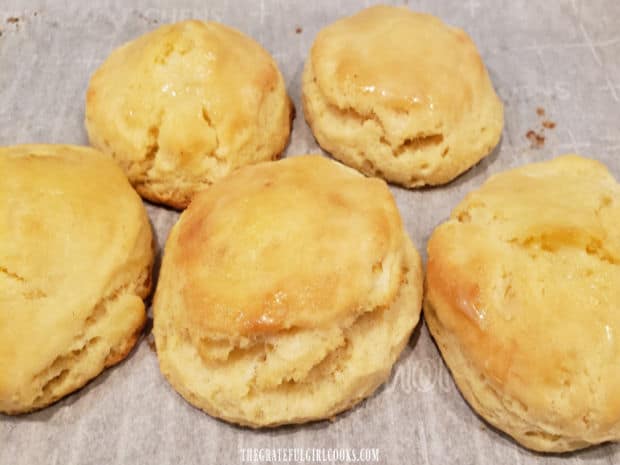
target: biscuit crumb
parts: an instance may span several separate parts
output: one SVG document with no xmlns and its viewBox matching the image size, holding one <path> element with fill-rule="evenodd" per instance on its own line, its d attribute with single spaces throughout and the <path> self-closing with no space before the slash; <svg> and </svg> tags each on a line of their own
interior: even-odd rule
<svg viewBox="0 0 620 465">
<path fill-rule="evenodd" d="M 556 127 L 556 123 L 552 121 L 548 120 L 544 120 L 542 123 L 542 126 L 547 129 L 553 129 Z"/>
<path fill-rule="evenodd" d="M 296 35 L 297 34 L 301 34 L 303 31 L 302 27 L 298 26 L 297 26 L 295 30 Z"/>
<path fill-rule="evenodd" d="M 19 18 L 17 17 L 11 17 L 7 18 L 6 22 L 10 24 L 15 24 L 19 22 Z"/>
<path fill-rule="evenodd" d="M 545 142 L 545 138 L 543 135 L 536 132 L 532 130 L 529 130 L 526 134 L 527 139 L 530 141 L 532 149 L 533 148 L 538 148 L 543 147 Z"/>
<path fill-rule="evenodd" d="M 537 107 L 536 112 L 538 116 L 543 116 L 545 115 L 545 111 L 544 108 L 540 107 Z"/>
</svg>

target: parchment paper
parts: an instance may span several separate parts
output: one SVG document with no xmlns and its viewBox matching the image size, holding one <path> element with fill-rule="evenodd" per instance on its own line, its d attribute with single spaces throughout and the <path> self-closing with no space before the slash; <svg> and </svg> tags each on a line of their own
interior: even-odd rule
<svg viewBox="0 0 620 465">
<path fill-rule="evenodd" d="M 147 335 L 125 362 L 103 373 L 84 389 L 37 413 L 13 418 L 0 415 L 0 465 L 39 464 L 240 464 L 240 448 L 379 448 L 381 464 L 620 464 L 620 445 L 605 445 L 574 454 L 548 456 L 530 453 L 479 419 L 461 398 L 424 326 L 417 330 L 388 383 L 367 401 L 333 421 L 254 432 L 213 419 L 183 401 L 162 378 Z M 479 186 L 493 172 L 571 151 L 599 158 L 620 178 L 620 2 L 613 0 L 538 2 L 524 0 L 434 1 L 408 1 L 411 8 L 439 15 L 448 23 L 462 27 L 474 37 L 505 106 L 506 122 L 501 144 L 490 157 L 446 187 L 410 191 L 392 188 L 409 232 L 423 254 L 429 234 L 467 192 Z M 302 67 L 315 34 L 324 25 L 367 6 L 371 2 L 347 0 L 329 1 L 189 1 L 103 0 L 99 2 L 1 0 L 0 9 L 0 145 L 37 142 L 86 144 L 87 140 L 83 124 L 84 95 L 90 75 L 113 48 L 161 24 L 192 17 L 226 22 L 255 38 L 271 52 L 282 69 L 290 93 L 298 109 L 288 155 L 319 150 L 301 114 L 300 87 Z M 176 212 L 147 205 L 161 251 Z M 525 135 L 531 130 L 546 137 L 543 145 L 535 148 Z M 544 118 L 557 123 L 555 129 L 540 130 Z M 545 118 L 536 114 L 539 107 L 546 111 Z"/>
</svg>

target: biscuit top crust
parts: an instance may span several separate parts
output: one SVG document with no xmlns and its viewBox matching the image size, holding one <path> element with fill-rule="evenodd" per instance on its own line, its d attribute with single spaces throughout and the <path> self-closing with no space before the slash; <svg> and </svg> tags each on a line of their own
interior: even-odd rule
<svg viewBox="0 0 620 465">
<path fill-rule="evenodd" d="M 478 190 L 469 194 L 454 210 L 449 220 L 436 229 L 428 243 L 427 300 L 445 333 L 454 336 L 465 356 L 490 384 L 521 404 L 544 425 L 561 424 L 567 434 L 572 427 L 575 435 L 588 431 L 594 437 L 617 425 L 620 418 L 620 371 L 617 364 L 620 359 L 620 186 L 602 163 L 574 155 L 566 155 L 547 162 L 531 164 L 493 176 Z"/>
<path fill-rule="evenodd" d="M 166 283 L 166 287 L 176 287 L 182 297 L 178 318 L 212 338 L 234 336 L 256 336 L 294 328 L 320 328 L 329 325 L 347 325 L 360 314 L 391 303 L 395 298 L 403 277 L 404 232 L 397 206 L 384 181 L 364 177 L 340 164 L 317 155 L 294 157 L 243 168 L 197 195 L 175 226 L 166 249 L 165 267 L 169 259 L 174 270 L 174 283 Z M 161 289 L 171 296 L 174 291 Z"/>
<path fill-rule="evenodd" d="M 157 152 L 156 168 L 162 172 L 180 164 L 186 172 L 203 165 L 200 155 L 214 157 L 220 163 L 234 167 L 248 161 L 234 157 L 259 131 L 261 107 L 267 97 L 277 91 L 286 99 L 282 78 L 273 59 L 259 44 L 239 31 L 218 23 L 190 20 L 160 27 L 116 49 L 93 75 L 87 92 L 86 123 L 92 140 L 99 148 L 110 146 L 122 162 L 146 160 Z"/>
<path fill-rule="evenodd" d="M 82 333 L 98 302 L 135 276 L 125 276 L 138 263 L 148 264 L 152 258 L 150 226 L 141 200 L 112 159 L 90 148 L 64 145 L 23 145 L 0 148 L 0 278 L 0 400 L 7 400 L 7 395 L 30 383 L 33 377 L 52 364 L 57 356 L 64 353 Z"/>
<path fill-rule="evenodd" d="M 317 84 L 329 102 L 343 110 L 352 109 L 364 115 L 373 114 L 383 121 L 380 112 L 388 110 L 412 116 L 419 136 L 435 134 L 439 129 L 447 129 L 473 110 L 471 102 L 476 101 L 478 93 L 490 93 L 495 98 L 485 67 L 472 40 L 462 30 L 445 25 L 441 20 L 431 15 L 416 13 L 401 7 L 375 6 L 364 10 L 353 16 L 337 21 L 320 31 L 311 51 L 311 60 Z"/>
</svg>

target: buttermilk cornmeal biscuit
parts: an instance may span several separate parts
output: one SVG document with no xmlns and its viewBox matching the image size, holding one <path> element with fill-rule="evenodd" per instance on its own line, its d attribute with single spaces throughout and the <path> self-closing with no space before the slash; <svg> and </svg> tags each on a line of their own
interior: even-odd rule
<svg viewBox="0 0 620 465">
<path fill-rule="evenodd" d="M 256 42 L 238 31 L 218 23 L 192 20 L 163 26 L 116 49 L 92 76 L 86 96 L 86 126 L 91 144 L 117 160 L 138 192 L 146 199 L 178 208 L 186 207 L 193 195 L 237 168 L 244 165 L 277 158 L 286 145 L 291 128 L 292 105 L 287 95 L 282 75 L 272 57 Z"/>
<path fill-rule="evenodd" d="M 175 389 L 189 402 L 212 415 L 234 423 L 257 427 L 306 422 L 331 417 L 370 395 L 386 379 L 418 320 L 421 309 L 422 277 L 420 257 L 405 232 L 394 199 L 383 180 L 367 178 L 344 166 L 320 156 L 301 156 L 245 167 L 196 196 L 174 227 L 167 242 L 154 305 L 154 332 L 161 371 Z"/>
<path fill-rule="evenodd" d="M 0 148 L 0 326 L 0 413 L 16 414 L 39 409 L 78 389 L 104 369 L 124 359 L 136 342 L 146 318 L 143 300 L 149 292 L 153 250 L 151 228 L 142 202 L 118 166 L 108 157 L 90 148 L 62 145 L 23 145 Z"/>
<path fill-rule="evenodd" d="M 303 105 L 306 119 L 320 145 L 340 161 L 368 175 L 381 177 L 391 182 L 410 188 L 447 183 L 486 156 L 499 141 L 503 125 L 503 105 L 497 96 L 475 45 L 465 31 L 445 25 L 439 18 L 398 7 L 376 6 L 331 24 L 319 32 L 311 49 L 303 74 Z"/>
<path fill-rule="evenodd" d="M 620 186 L 602 163 L 574 155 L 567 155 L 545 162 L 531 164 L 493 176 L 478 190 L 469 194 L 452 213 L 450 219 L 434 231 L 428 245 L 427 287 L 424 308 L 425 320 L 464 397 L 481 416 L 528 448 L 548 452 L 569 451 L 620 438 Z"/>
</svg>

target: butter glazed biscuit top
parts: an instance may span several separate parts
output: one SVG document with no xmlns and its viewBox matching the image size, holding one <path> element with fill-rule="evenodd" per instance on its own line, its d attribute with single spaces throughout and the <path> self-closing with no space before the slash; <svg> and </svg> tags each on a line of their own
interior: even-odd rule
<svg viewBox="0 0 620 465">
<path fill-rule="evenodd" d="M 333 324 L 347 325 L 362 313 L 393 302 L 403 277 L 405 238 L 401 220 L 391 193 L 383 181 L 364 177 L 350 169 L 319 156 L 299 156 L 276 162 L 265 163 L 243 168 L 197 196 L 175 226 L 166 248 L 166 264 L 175 268 L 174 281 L 160 284 L 157 299 L 166 294 L 165 302 L 175 307 L 179 320 L 210 334 L 249 336 L 293 328 L 318 328 Z M 181 301 L 172 299 L 177 293 Z"/>
<path fill-rule="evenodd" d="M 87 92 L 86 123 L 91 143 L 105 153 L 111 154 L 122 166 L 141 195 L 179 207 L 185 207 L 193 194 L 242 165 L 275 158 L 283 149 L 289 135 L 291 107 L 280 71 L 269 53 L 255 41 L 240 32 L 219 23 L 191 20 L 163 26 L 116 49 L 93 75 Z"/>
<path fill-rule="evenodd" d="M 410 115 L 408 120 L 398 120 L 399 125 L 410 126 L 417 131 L 416 138 L 446 132 L 471 111 L 478 93 L 489 94 L 490 98 L 496 99 L 484 65 L 473 42 L 464 31 L 446 25 L 439 19 L 431 15 L 416 13 L 404 8 L 378 6 L 366 9 L 355 15 L 338 21 L 320 31 L 311 52 L 311 58 L 317 84 L 327 99 L 341 109 L 351 108 L 362 114 L 378 112 L 377 116 L 386 125 L 391 119 L 381 119 L 381 112 L 387 110 Z M 408 132 L 405 127 L 385 129 L 388 134 Z"/>
<path fill-rule="evenodd" d="M 500 386 L 505 394 L 529 408 L 528 415 L 540 422 L 563 428 L 563 434 L 600 443 L 601 435 L 613 428 L 620 435 L 620 371 L 617 364 L 620 356 L 620 186 L 601 163 L 570 154 L 548 162 L 532 164 L 493 176 L 478 190 L 470 194 L 453 212 L 450 220 L 436 229 L 428 243 L 428 298 L 445 332 L 454 336 L 467 360 L 495 386 Z"/>
</svg>

